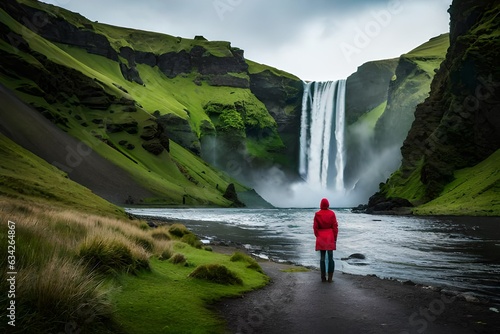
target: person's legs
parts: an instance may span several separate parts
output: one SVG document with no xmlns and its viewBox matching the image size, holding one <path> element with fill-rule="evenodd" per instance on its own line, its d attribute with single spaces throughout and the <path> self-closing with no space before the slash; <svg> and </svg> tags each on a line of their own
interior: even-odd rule
<svg viewBox="0 0 500 334">
<path fill-rule="evenodd" d="M 326 280 L 326 266 L 325 259 L 326 251 L 324 250 L 320 250 L 320 263 L 321 279 L 324 283 Z"/>
<path fill-rule="evenodd" d="M 335 264 L 333 258 L 333 253 L 332 249 L 327 251 L 328 255 L 328 282 L 332 282 L 333 275 Z"/>
</svg>

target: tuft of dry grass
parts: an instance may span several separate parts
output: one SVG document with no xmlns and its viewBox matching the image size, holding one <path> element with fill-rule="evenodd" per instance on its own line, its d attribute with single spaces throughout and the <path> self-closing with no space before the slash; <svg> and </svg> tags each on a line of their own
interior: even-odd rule
<svg viewBox="0 0 500 334">
<path fill-rule="evenodd" d="M 124 236 L 108 230 L 93 233 L 86 237 L 80 245 L 77 254 L 91 270 L 95 270 L 104 274 L 113 274 L 122 272 L 135 273 L 143 269 L 150 270 L 147 252 L 137 244 Z"/>
<path fill-rule="evenodd" d="M 54 255 L 44 266 L 39 268 L 31 267 L 20 270 L 17 277 L 18 291 L 17 300 L 22 304 L 18 307 L 25 314 L 36 314 L 36 317 L 27 316 L 22 319 L 23 328 L 30 328 L 37 332 L 62 331 L 69 323 L 81 330 L 92 328 L 102 321 L 109 321 L 112 317 L 113 309 L 107 297 L 108 291 L 104 286 L 103 282 L 92 273 L 88 272 L 83 266 L 69 259 L 65 259 Z"/>
</svg>

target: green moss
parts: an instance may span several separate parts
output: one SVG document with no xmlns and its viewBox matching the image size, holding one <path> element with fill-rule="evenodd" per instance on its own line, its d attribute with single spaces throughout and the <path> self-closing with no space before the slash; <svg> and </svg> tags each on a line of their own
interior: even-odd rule
<svg viewBox="0 0 500 334">
<path fill-rule="evenodd" d="M 241 116 L 236 110 L 232 109 L 225 109 L 219 118 L 219 122 L 216 126 L 217 131 L 224 133 L 238 134 L 244 137 L 245 125 Z"/>
</svg>

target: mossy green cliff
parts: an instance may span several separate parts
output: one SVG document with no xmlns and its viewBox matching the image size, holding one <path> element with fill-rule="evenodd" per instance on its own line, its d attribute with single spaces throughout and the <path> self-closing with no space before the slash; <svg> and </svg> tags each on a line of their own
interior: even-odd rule
<svg viewBox="0 0 500 334">
<path fill-rule="evenodd" d="M 465 214 L 500 215 L 500 202 L 498 198 L 500 177 L 500 160 L 497 155 L 500 144 L 500 127 L 498 89 L 500 70 L 498 63 L 500 56 L 500 23 L 498 19 L 500 8 L 499 2 L 485 1 L 455 0 L 449 10 L 451 16 L 450 45 L 446 58 L 432 81 L 430 96 L 416 108 L 414 121 L 401 150 L 403 158 L 400 170 L 394 174 L 382 188 L 381 194 L 387 197 L 402 197 L 410 200 L 415 204 L 427 203 L 415 212 L 422 214 Z M 480 174 L 484 179 L 480 182 L 470 183 Z"/>
</svg>

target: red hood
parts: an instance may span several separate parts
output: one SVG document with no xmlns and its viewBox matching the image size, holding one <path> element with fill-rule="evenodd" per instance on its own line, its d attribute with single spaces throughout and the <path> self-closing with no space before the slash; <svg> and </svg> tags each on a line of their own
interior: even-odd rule
<svg viewBox="0 0 500 334">
<path fill-rule="evenodd" d="M 321 209 L 325 210 L 329 208 L 329 201 L 325 198 L 324 197 L 321 201 L 320 206 Z"/>
</svg>

